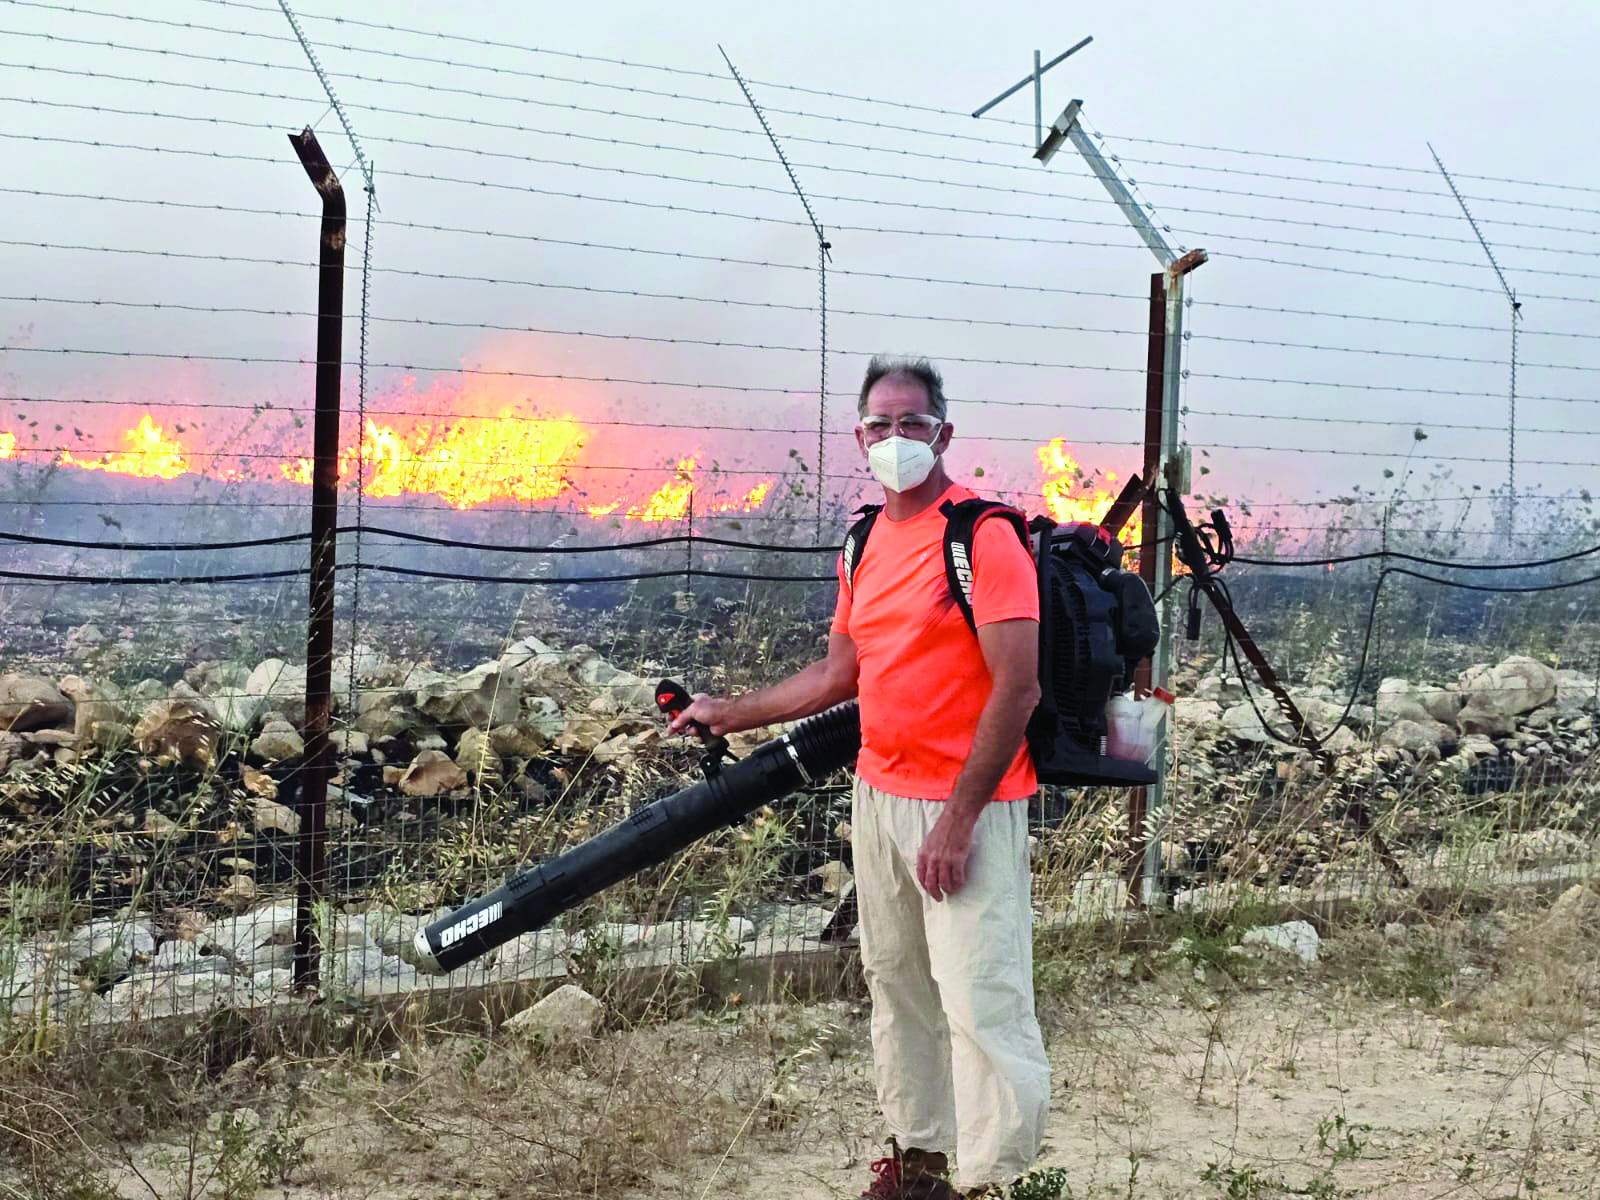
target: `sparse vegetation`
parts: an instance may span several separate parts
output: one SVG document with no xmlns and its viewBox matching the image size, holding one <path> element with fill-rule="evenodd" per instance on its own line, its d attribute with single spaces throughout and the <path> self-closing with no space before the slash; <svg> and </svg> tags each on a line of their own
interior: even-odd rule
<svg viewBox="0 0 1600 1200">
<path fill-rule="evenodd" d="M 1401 1161 L 1419 1177 L 1531 1195 L 1596 1166 L 1598 1083 L 1590 1074 L 1600 900 L 1592 886 L 1600 785 L 1590 707 L 1578 707 L 1475 761 L 1441 751 L 1382 754 L 1371 746 L 1379 679 L 1450 680 L 1460 668 L 1517 651 L 1593 674 L 1596 616 L 1582 590 L 1525 601 L 1481 600 L 1392 581 L 1366 669 L 1355 678 L 1371 574 L 1345 569 L 1312 575 L 1235 572 L 1240 610 L 1296 689 L 1337 707 L 1356 689 L 1339 779 L 1272 741 L 1246 740 L 1220 718 L 1243 694 L 1222 674 L 1214 640 L 1179 644 L 1179 694 L 1217 702 L 1216 719 L 1181 725 L 1167 808 L 1150 821 L 1174 909 L 1129 913 L 1121 869 L 1129 832 L 1121 793 L 1049 795 L 1037 814 L 1035 983 L 1062 1090 L 1047 1155 L 1012 1197 L 1348 1195 Z M 66 945 L 91 917 L 152 917 L 160 944 L 284 893 L 293 878 L 292 835 L 260 823 L 269 783 L 282 803 L 295 785 L 293 765 L 260 762 L 238 731 L 219 736 L 208 762 L 165 761 L 125 745 L 68 757 L 31 749 L 0 767 L 0 1198 L 238 1200 L 270 1188 L 306 1200 L 458 1196 L 815 1195 L 852 1194 L 875 1133 L 865 1014 L 848 970 L 843 1001 L 818 1006 L 753 989 L 751 923 L 796 902 L 836 903 L 843 882 L 848 798 L 838 783 L 770 810 L 565 915 L 548 961 L 602 1003 L 598 1033 L 573 1040 L 506 1027 L 511 999 L 435 1006 L 423 995 L 374 997 L 332 972 L 319 1005 L 251 1009 L 228 1001 L 197 1017 L 118 1023 L 106 999 L 128 971 L 121 941 L 84 945 L 67 986 L 34 995 L 42 948 Z M 693 775 L 698 751 L 649 736 L 646 717 L 597 708 L 577 689 L 561 703 L 575 735 L 528 753 L 461 755 L 470 782 L 446 797 L 403 797 L 381 771 L 418 749 L 408 731 L 384 763 L 351 754 L 341 784 L 366 798 L 332 834 L 336 891 L 317 918 L 327 940 L 379 909 L 413 919 L 486 888 L 518 863 L 562 850 Z M 705 691 L 754 686 L 810 658 L 824 614 L 812 588 L 671 579 L 608 596 L 439 583 L 418 595 L 441 615 L 468 614 L 447 631 L 386 618 L 381 588 L 365 591 L 361 641 L 441 672 L 460 670 L 530 634 L 593 653 L 645 679 L 672 674 Z M 195 659 L 294 653 L 293 603 L 255 597 L 232 641 L 160 642 L 184 608 L 121 594 L 39 622 L 6 650 L 31 663 L 103 675 L 131 690 L 151 673 L 168 689 Z M 1369 524 L 1395 548 L 1471 558 L 1469 544 L 1406 528 L 1407 505 L 1356 496 L 1328 529 L 1326 549 L 1362 548 Z M 1414 1094 L 1439 1072 L 1498 1071 L 1452 1123 L 1402 1124 L 1379 1076 L 1398 1070 Z M 1389 889 L 1341 803 L 1355 794 L 1413 873 L 1412 889 Z M 1243 943 L 1249 929 L 1300 916 L 1324 938 L 1316 965 Z M 638 941 L 665 922 L 697 923 L 696 945 L 661 943 L 643 972 Z M 67 636 L 94 621 L 108 636 L 82 645 Z"/>
</svg>

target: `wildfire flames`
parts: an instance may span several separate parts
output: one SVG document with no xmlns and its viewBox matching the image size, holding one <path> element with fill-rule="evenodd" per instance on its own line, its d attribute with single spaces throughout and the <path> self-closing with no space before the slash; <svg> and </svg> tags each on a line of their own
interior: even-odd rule
<svg viewBox="0 0 1600 1200">
<path fill-rule="evenodd" d="M 1049 514 L 1057 523 L 1080 522 L 1098 523 L 1116 499 L 1118 476 L 1114 471 L 1085 471 L 1070 454 L 1065 439 L 1056 438 L 1037 448 L 1036 457 L 1041 474 L 1041 494 Z M 1139 511 L 1135 511 L 1118 535 L 1124 546 L 1137 547 L 1142 537 L 1142 523 Z"/>
<path fill-rule="evenodd" d="M 723 514 L 756 510 L 775 484 L 771 478 L 730 491 L 706 480 L 697 455 L 678 460 L 664 483 L 646 479 L 652 471 L 601 469 L 585 465 L 583 452 L 592 439 L 590 429 L 571 416 L 525 418 L 507 410 L 496 416 L 418 420 L 404 427 L 368 419 L 359 446 L 347 446 L 338 461 L 341 483 L 353 488 L 359 475 L 364 496 L 375 498 L 429 494 L 463 511 L 489 502 L 540 503 L 575 495 L 580 511 L 648 523 L 678 522 L 690 514 Z M 187 431 L 182 424 L 161 421 L 145 410 L 135 424 L 112 435 L 122 449 L 94 454 L 66 450 L 28 451 L 19 446 L 16 432 L 0 430 L 0 459 L 43 458 L 59 466 L 165 481 L 192 474 L 230 482 L 249 478 L 250 472 L 226 466 L 231 456 L 197 449 L 179 440 Z M 294 485 L 309 486 L 313 475 L 312 459 L 299 456 L 263 473 Z"/>
<path fill-rule="evenodd" d="M 776 482 L 769 478 L 730 490 L 707 482 L 698 453 L 680 458 L 665 479 L 646 480 L 649 471 L 616 471 L 587 466 L 584 455 L 597 433 L 572 416 L 526 417 L 506 409 L 498 415 L 416 420 L 404 426 L 368 419 L 359 444 L 345 448 L 339 463 L 340 480 L 351 488 L 359 477 L 366 497 L 434 496 L 461 510 L 496 501 L 535 504 L 572 496 L 587 515 L 648 523 L 678 522 L 686 517 L 754 511 L 764 503 Z M 135 423 L 113 435 L 120 449 L 93 454 L 65 450 L 24 450 L 15 432 L 0 429 L 0 459 L 47 456 L 58 466 L 165 481 L 192 474 L 232 482 L 250 477 L 248 470 L 223 465 L 237 460 L 184 443 L 199 440 L 194 430 L 144 411 Z M 1045 509 L 1055 521 L 1099 521 L 1115 499 L 1116 473 L 1085 470 L 1072 456 L 1065 439 L 1057 438 L 1037 447 L 1038 488 Z M 312 460 L 298 457 L 266 473 L 293 485 L 308 486 L 312 478 Z M 1141 532 L 1137 513 L 1120 534 L 1125 545 L 1136 545 Z"/>
</svg>

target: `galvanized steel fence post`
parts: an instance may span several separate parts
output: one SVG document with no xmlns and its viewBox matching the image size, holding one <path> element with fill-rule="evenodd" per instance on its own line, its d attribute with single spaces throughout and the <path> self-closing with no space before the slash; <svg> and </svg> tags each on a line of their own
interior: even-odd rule
<svg viewBox="0 0 1600 1200">
<path fill-rule="evenodd" d="M 1149 686 L 1166 688 L 1170 674 L 1175 606 L 1171 597 L 1173 521 L 1157 499 L 1162 487 L 1185 487 L 1179 443 L 1179 387 L 1182 375 L 1184 277 L 1207 260 L 1203 249 L 1176 254 L 1159 228 L 1094 143 L 1079 118 L 1081 101 L 1073 100 L 1053 124 L 1034 156 L 1047 163 L 1063 142 L 1070 141 L 1163 268 L 1151 283 L 1145 470 L 1152 490 L 1144 508 L 1145 523 L 1141 545 L 1141 573 L 1160 598 L 1163 636 L 1149 667 Z M 1159 823 L 1165 800 L 1165 765 L 1168 722 L 1160 727 L 1157 738 L 1157 782 L 1130 800 L 1130 886 L 1136 901 L 1148 902 L 1157 895 L 1161 858 Z"/>
</svg>

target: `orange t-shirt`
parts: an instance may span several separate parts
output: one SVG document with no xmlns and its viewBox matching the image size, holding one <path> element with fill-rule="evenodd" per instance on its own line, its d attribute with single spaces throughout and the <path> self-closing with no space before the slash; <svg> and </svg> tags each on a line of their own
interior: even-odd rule
<svg viewBox="0 0 1600 1200">
<path fill-rule="evenodd" d="M 851 589 L 845 586 L 842 559 L 838 565 L 840 586 L 831 630 L 851 637 L 858 656 L 861 747 L 855 772 L 870 784 L 894 795 L 928 799 L 948 798 L 970 751 L 979 718 L 993 685 L 978 642 L 950 594 L 944 570 L 943 543 L 946 521 L 939 505 L 973 498 L 973 492 L 953 483 L 932 505 L 907 520 L 894 521 L 881 513 L 871 529 Z M 1008 520 L 992 519 L 979 523 L 974 540 L 972 608 L 976 625 L 1039 616 L 1036 566 Z M 994 799 L 1008 801 L 1030 796 L 1038 787 L 1025 742 L 1000 780 Z"/>
</svg>

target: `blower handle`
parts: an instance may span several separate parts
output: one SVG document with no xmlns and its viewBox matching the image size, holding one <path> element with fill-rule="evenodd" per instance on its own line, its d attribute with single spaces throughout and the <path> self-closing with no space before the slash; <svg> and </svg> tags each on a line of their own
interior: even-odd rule
<svg viewBox="0 0 1600 1200">
<path fill-rule="evenodd" d="M 655 700 L 660 711 L 670 719 L 675 719 L 692 704 L 692 699 L 684 687 L 675 680 L 662 679 L 655 688 Z M 716 766 L 725 758 L 732 759 L 727 738 L 713 734 L 709 727 L 697 720 L 690 720 L 689 725 L 706 750 L 704 765 L 709 775 L 715 773 Z"/>
</svg>

